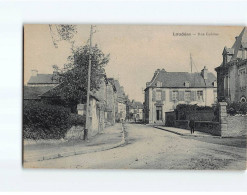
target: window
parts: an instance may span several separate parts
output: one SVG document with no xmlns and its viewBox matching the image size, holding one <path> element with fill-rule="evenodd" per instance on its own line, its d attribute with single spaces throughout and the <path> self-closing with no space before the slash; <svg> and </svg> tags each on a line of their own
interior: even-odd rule
<svg viewBox="0 0 247 195">
<path fill-rule="evenodd" d="M 158 87 L 162 87 L 162 82 L 158 81 L 157 80 L 156 86 Z"/>
<path fill-rule="evenodd" d="M 191 92 L 189 91 L 185 91 L 185 101 L 190 101 L 191 99 Z"/>
<path fill-rule="evenodd" d="M 185 87 L 190 87 L 190 82 L 186 81 L 185 83 Z"/>
<path fill-rule="evenodd" d="M 157 101 L 161 100 L 161 91 L 157 91 L 156 94 L 156 100 L 159 100 Z"/>
<path fill-rule="evenodd" d="M 240 102 L 244 102 L 242 103 L 246 102 L 246 98 L 245 97 L 241 97 Z"/>
<path fill-rule="evenodd" d="M 214 87 L 217 87 L 217 81 L 214 81 L 213 84 Z"/>
<path fill-rule="evenodd" d="M 172 100 L 176 101 L 177 99 L 178 101 L 178 91 L 172 91 Z"/>
<path fill-rule="evenodd" d="M 203 91 L 197 91 L 197 100 L 199 101 L 203 101 Z"/>
</svg>

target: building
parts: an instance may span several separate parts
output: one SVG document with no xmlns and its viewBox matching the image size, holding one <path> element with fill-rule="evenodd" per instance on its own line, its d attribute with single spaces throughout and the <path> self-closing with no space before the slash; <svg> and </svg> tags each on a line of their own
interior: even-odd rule
<svg viewBox="0 0 247 195">
<path fill-rule="evenodd" d="M 235 37 L 235 42 L 231 48 L 224 47 L 222 55 L 223 57 L 221 65 L 215 69 L 217 73 L 217 83 L 218 87 L 217 92 L 219 102 L 220 101 L 242 102 L 246 102 L 247 98 L 247 28 L 245 27 L 242 31 L 239 36 Z"/>
<path fill-rule="evenodd" d="M 27 85 L 25 85 L 23 89 L 24 91 L 24 101 L 40 101 L 41 99 L 41 95 L 47 92 L 57 86 L 59 83 L 56 75 L 57 75 L 55 71 L 53 74 L 38 74 L 38 71 L 36 70 L 32 70 L 32 73 L 30 78 L 27 83 Z"/>
<path fill-rule="evenodd" d="M 209 72 L 205 66 L 200 73 L 174 72 L 166 72 L 164 69 L 160 70 L 161 69 L 156 70 L 153 77 L 151 81 L 146 83 L 145 94 L 144 110 L 145 114 L 145 123 L 165 123 L 165 112 L 169 112 L 174 110 L 178 104 L 196 104 L 200 106 L 210 106 L 216 102 L 217 98 L 217 87 L 216 78 L 214 74 Z"/>
<path fill-rule="evenodd" d="M 105 74 L 102 79 L 98 90 L 93 90 L 95 91 L 90 92 L 90 110 L 89 108 L 90 114 L 90 126 L 91 131 L 88 135 L 93 136 L 100 132 L 107 126 L 115 124 L 116 104 L 117 97 L 116 90 L 114 83 L 109 82 L 109 81 Z M 24 101 L 30 100 L 41 101 L 52 103 L 59 103 L 64 105 L 63 102 L 64 97 L 62 92 L 67 84 L 64 82 L 59 82 L 59 78 L 55 71 L 53 74 L 38 74 L 38 71 L 32 70 L 32 75 L 27 84 L 24 88 Z M 71 107 L 72 112 L 76 112 L 81 115 L 86 114 L 86 104 L 80 104 L 76 105 L 65 105 Z"/>
<path fill-rule="evenodd" d="M 115 113 L 116 119 L 116 121 L 125 121 L 126 119 L 127 113 L 126 108 L 127 110 L 127 106 L 126 105 L 128 100 L 128 96 L 126 95 L 124 91 L 124 87 L 120 85 L 119 81 L 115 79 L 111 78 L 110 77 L 109 82 L 110 82 L 115 86 L 116 92 L 116 104 L 115 109 L 116 115 Z"/>
<path fill-rule="evenodd" d="M 32 87 L 31 86 L 35 87 L 40 86 L 47 86 L 54 87 L 59 84 L 59 82 L 58 75 L 56 71 L 53 72 L 53 74 L 38 74 L 38 70 L 32 70 L 32 73 L 30 78 L 28 82 L 27 81 L 27 86 L 28 86 Z"/>
<path fill-rule="evenodd" d="M 112 81 L 105 76 L 107 75 L 105 75 L 100 84 L 100 86 L 98 90 L 96 92 L 96 89 L 93 93 L 99 100 L 104 108 L 104 117 L 105 125 L 111 125 L 115 124 L 116 118 L 116 114 L 115 110 L 116 110 L 117 92 L 115 85 L 111 82 Z"/>
<path fill-rule="evenodd" d="M 132 120 L 137 122 L 138 121 L 143 121 L 143 115 L 144 117 L 143 110 L 143 104 L 140 102 L 138 102 L 133 100 L 128 104 L 129 108 L 128 110 L 129 112 L 129 120 Z"/>
</svg>

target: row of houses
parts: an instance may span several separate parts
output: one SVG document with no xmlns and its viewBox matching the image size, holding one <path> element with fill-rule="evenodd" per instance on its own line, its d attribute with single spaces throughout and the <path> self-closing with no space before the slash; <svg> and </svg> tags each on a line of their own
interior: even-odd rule
<svg viewBox="0 0 247 195">
<path fill-rule="evenodd" d="M 126 105 L 128 98 L 124 91 L 124 88 L 120 85 L 119 81 L 113 78 L 109 78 L 105 75 L 101 80 L 99 89 L 94 91 L 90 92 L 90 114 L 89 112 L 90 119 L 90 123 L 92 131 L 91 134 L 92 136 L 103 130 L 107 126 L 112 125 L 120 121 L 125 120 L 126 116 Z M 39 74 L 37 70 L 32 70 L 32 75 L 27 83 L 24 87 L 24 101 L 37 101 L 52 100 L 50 99 L 56 100 L 62 98 L 56 90 L 58 88 L 63 88 L 63 83 L 60 83 L 58 78 L 56 80 L 57 74 L 55 71 L 53 74 Z M 86 112 L 86 104 L 78 104 L 76 108 L 76 112 L 81 115 L 84 115 Z"/>
<path fill-rule="evenodd" d="M 224 47 L 222 54 L 222 64 L 215 69 L 217 73 L 217 77 L 205 67 L 199 73 L 177 72 L 168 72 L 163 69 L 157 69 L 155 72 L 151 81 L 146 83 L 144 108 L 145 114 L 144 119 L 146 123 L 165 123 L 166 118 L 164 113 L 173 111 L 178 104 L 196 104 L 199 106 L 211 106 L 218 102 L 224 101 L 237 102 L 246 102 L 247 94 L 247 29 L 245 27 L 235 41 L 231 48 Z"/>
</svg>

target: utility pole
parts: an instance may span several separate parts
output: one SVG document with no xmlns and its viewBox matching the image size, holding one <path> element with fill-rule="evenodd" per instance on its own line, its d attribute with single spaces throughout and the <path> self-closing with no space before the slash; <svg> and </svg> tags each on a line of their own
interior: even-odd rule
<svg viewBox="0 0 247 195">
<path fill-rule="evenodd" d="M 89 105 L 90 107 L 89 103 L 90 99 L 90 89 L 91 73 L 91 63 L 92 47 L 92 41 L 93 29 L 93 25 L 91 25 L 90 34 L 90 38 L 89 53 L 89 57 L 88 74 L 88 80 L 87 93 L 87 97 L 86 114 L 86 123 L 84 133 L 84 140 L 88 140 L 88 133 L 90 126 L 89 121 L 90 123 L 89 116 L 90 110 Z"/>
<path fill-rule="evenodd" d="M 192 57 L 190 52 L 190 60 L 191 72 L 192 74 Z"/>
</svg>

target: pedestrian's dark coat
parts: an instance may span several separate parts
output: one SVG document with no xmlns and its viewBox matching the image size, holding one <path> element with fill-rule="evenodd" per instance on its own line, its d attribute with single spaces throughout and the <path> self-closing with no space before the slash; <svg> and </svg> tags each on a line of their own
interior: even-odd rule
<svg viewBox="0 0 247 195">
<path fill-rule="evenodd" d="M 190 120 L 189 125 L 190 128 L 194 128 L 195 126 L 195 121 L 194 120 Z"/>
</svg>

